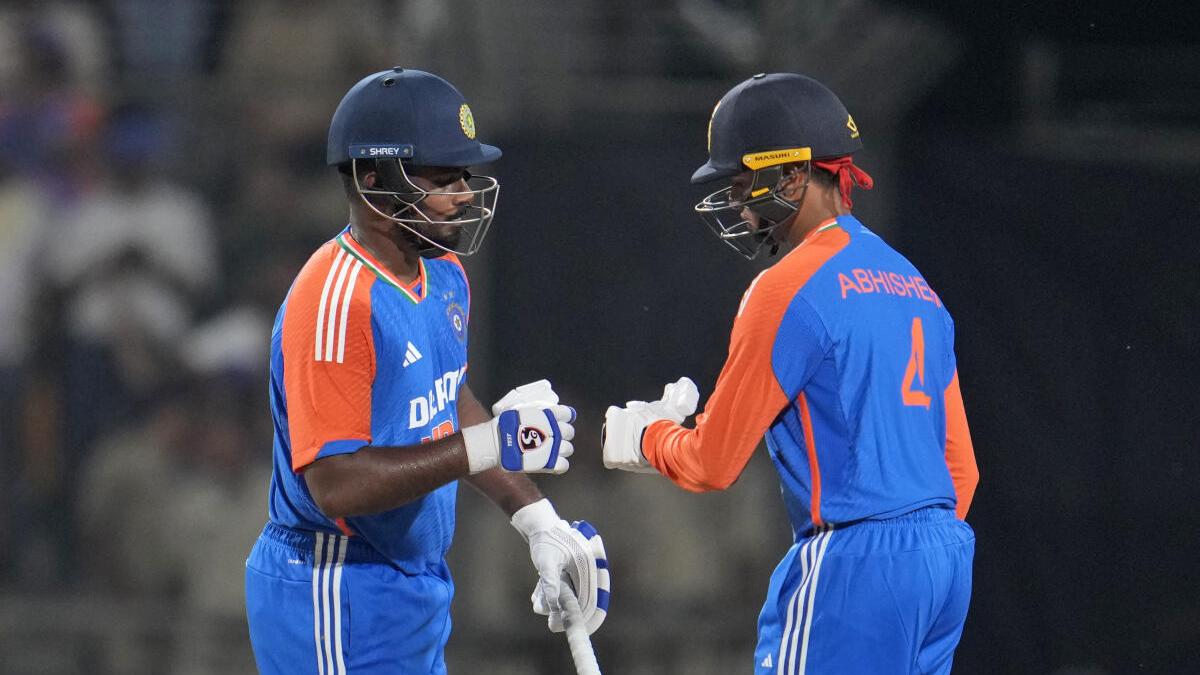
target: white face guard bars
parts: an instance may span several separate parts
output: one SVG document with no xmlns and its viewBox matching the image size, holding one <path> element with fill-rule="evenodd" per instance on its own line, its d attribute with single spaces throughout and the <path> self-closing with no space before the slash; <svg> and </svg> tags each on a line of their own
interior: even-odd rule
<svg viewBox="0 0 1200 675">
<path fill-rule="evenodd" d="M 358 193 L 365 203 L 377 214 L 394 222 L 416 237 L 423 255 L 428 252 L 438 255 L 448 252 L 463 256 L 471 255 L 479 249 L 495 214 L 499 188 L 497 179 L 487 176 L 475 176 L 464 170 L 463 174 L 468 190 L 448 189 L 458 184 L 457 180 L 445 186 L 428 190 L 418 187 L 409 177 L 401 161 L 394 159 L 373 159 L 378 179 L 376 188 L 364 188 L 358 178 L 358 159 L 353 159 L 351 167 Z M 452 197 L 470 195 L 471 200 L 463 206 L 456 217 L 448 220 L 432 220 L 419 205 L 430 195 Z M 385 213 L 368 196 L 390 198 L 397 208 L 393 213 Z"/>
<path fill-rule="evenodd" d="M 805 161 L 804 166 L 805 177 L 799 200 L 792 202 L 778 195 L 783 182 L 793 174 L 784 172 L 784 166 L 772 166 L 754 171 L 751 184 L 744 195 L 733 196 L 734 187 L 730 186 L 712 193 L 694 207 L 696 212 L 717 236 L 721 240 L 747 259 L 752 261 L 768 244 L 773 254 L 781 243 L 773 237 L 773 231 L 797 211 L 804 198 L 811 176 L 811 162 Z M 759 218 L 756 224 L 742 215 L 747 209 Z"/>
</svg>

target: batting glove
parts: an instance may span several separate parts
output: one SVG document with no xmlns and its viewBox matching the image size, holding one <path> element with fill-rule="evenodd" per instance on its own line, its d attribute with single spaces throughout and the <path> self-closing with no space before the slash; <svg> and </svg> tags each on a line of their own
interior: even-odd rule
<svg viewBox="0 0 1200 675">
<path fill-rule="evenodd" d="M 607 409 L 602 434 L 603 460 L 605 468 L 644 473 L 656 473 L 642 452 L 642 439 L 645 428 L 660 420 L 669 420 L 676 423 L 681 423 L 696 411 L 699 398 L 697 387 L 691 379 L 683 377 L 675 382 L 665 386 L 663 396 L 660 400 L 650 402 L 630 401 L 623 407 L 611 406 Z"/>
<path fill-rule="evenodd" d="M 569 469 L 568 459 L 573 453 L 573 445 L 575 410 L 568 406 L 558 405 L 558 397 L 547 380 L 543 380 L 513 389 L 493 407 L 494 418 L 488 422 L 464 428 L 462 432 L 471 473 L 475 474 L 499 466 L 509 472 L 562 474 Z"/>
<path fill-rule="evenodd" d="M 517 511 L 512 518 L 512 524 L 529 543 L 531 559 L 540 576 L 531 598 L 534 612 L 548 617 L 548 628 L 555 633 L 565 630 L 560 597 L 563 584 L 569 584 L 579 601 L 583 622 L 589 634 L 598 629 L 607 615 L 611 587 L 607 560 L 602 540 L 595 528 L 585 521 L 576 521 L 570 524 L 560 518 L 548 500 L 542 499 Z"/>
</svg>

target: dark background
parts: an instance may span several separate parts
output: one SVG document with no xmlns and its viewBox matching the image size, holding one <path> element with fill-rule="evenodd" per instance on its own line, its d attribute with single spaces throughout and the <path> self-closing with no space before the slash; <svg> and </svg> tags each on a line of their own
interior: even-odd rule
<svg viewBox="0 0 1200 675">
<path fill-rule="evenodd" d="M 614 612 L 594 640 L 606 673 L 749 672 L 755 619 L 770 571 L 790 541 L 775 481 L 764 451 L 725 495 L 687 495 L 661 480 L 601 472 L 597 436 L 605 405 L 654 396 L 662 384 L 687 373 L 707 396 L 721 366 L 738 297 L 764 263 L 747 264 L 718 242 L 691 212 L 704 193 L 686 180 L 703 160 L 707 117 L 722 92 L 756 71 L 790 70 L 818 76 L 840 94 L 858 123 L 866 148 L 856 161 L 878 181 L 874 192 L 855 191 L 855 213 L 919 267 L 956 318 L 959 370 L 982 479 L 969 520 L 977 534 L 975 591 L 955 673 L 1187 673 L 1200 669 L 1200 618 L 1197 395 L 1200 275 L 1194 230 L 1200 211 L 1200 57 L 1195 10 L 1114 3 L 827 2 L 784 7 L 769 2 L 683 0 L 665 3 L 446 2 L 250 3 L 17 3 L 0 13 L 4 36 L 36 37 L 0 99 L 4 177 L 16 204 L 33 194 L 48 205 L 35 226 L 0 209 L 0 250 L 32 280 L 24 309 L 4 321 L 30 326 L 4 367 L 2 566 L 0 570 L 0 673 L 139 672 L 242 672 L 250 666 L 237 599 L 240 563 L 263 519 L 270 443 L 261 353 L 270 319 L 298 266 L 344 219 L 336 178 L 322 166 L 324 126 L 342 91 L 363 74 L 398 63 L 435 71 L 459 85 L 472 105 L 482 140 L 501 146 L 499 212 L 482 252 L 466 262 L 473 282 L 472 387 L 487 402 L 523 382 L 547 376 L 581 412 L 577 459 L 567 477 L 539 481 L 567 518 L 589 518 L 604 534 L 614 566 Z M 184 295 L 185 327 L 163 338 L 74 331 L 70 308 L 82 286 L 40 262 L 75 244 L 74 215 L 131 154 L 204 204 L 214 257 L 209 281 Z M 532 578 L 521 543 L 484 500 L 464 489 L 452 564 L 459 586 L 449 658 L 455 672 L 565 672 L 566 650 L 525 608 Z M 162 476 L 194 498 L 197 508 L 146 523 L 131 515 L 163 511 Z M 74 121 L 32 145 L 29 119 L 48 108 Z M 208 550 L 188 543 L 200 527 L 246 532 Z M 130 118 L 137 138 L 155 139 L 142 154 L 112 140 Z M 106 269 L 147 274 L 144 254 L 115 258 Z M 142 446 L 166 456 L 161 476 L 145 470 Z M 222 561 L 229 573 L 194 571 L 196 555 Z M 67 54 L 57 69 L 28 55 Z M 207 327 L 217 336 L 205 352 L 196 336 Z M 161 562 L 134 575 L 125 560 Z M 120 470 L 97 469 L 96 456 L 111 457 Z M 23 228 L 36 243 L 15 254 Z"/>
</svg>

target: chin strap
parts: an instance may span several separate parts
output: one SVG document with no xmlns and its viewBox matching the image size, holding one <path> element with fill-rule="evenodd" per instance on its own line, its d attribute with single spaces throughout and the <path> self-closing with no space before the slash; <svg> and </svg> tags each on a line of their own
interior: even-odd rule
<svg viewBox="0 0 1200 675">
<path fill-rule="evenodd" d="M 844 206 L 848 209 L 852 207 L 851 192 L 854 185 L 858 185 L 864 189 L 868 190 L 873 188 L 873 180 L 870 175 L 852 163 L 852 159 L 849 155 L 836 158 L 819 160 L 812 160 L 812 165 L 830 172 L 837 176 Z"/>
</svg>

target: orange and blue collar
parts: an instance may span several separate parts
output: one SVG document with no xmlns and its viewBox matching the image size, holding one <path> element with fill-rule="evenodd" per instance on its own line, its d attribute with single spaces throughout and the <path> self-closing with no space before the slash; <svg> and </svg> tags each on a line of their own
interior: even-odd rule
<svg viewBox="0 0 1200 675">
<path fill-rule="evenodd" d="M 418 258 L 418 275 L 412 282 L 403 282 L 394 274 L 388 270 L 369 253 L 365 247 L 355 240 L 348 227 L 335 238 L 336 243 L 348 253 L 357 259 L 383 281 L 396 289 L 415 303 L 421 302 L 428 294 L 428 280 L 425 264 L 423 258 Z"/>
</svg>

